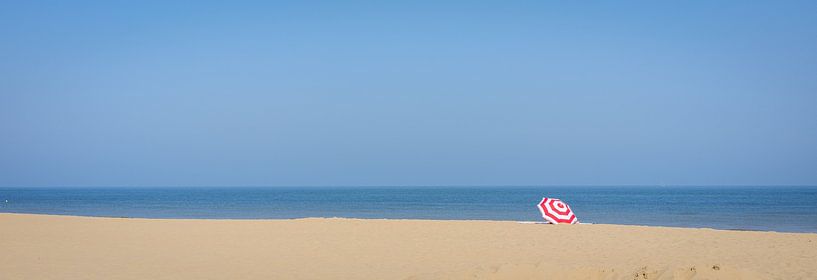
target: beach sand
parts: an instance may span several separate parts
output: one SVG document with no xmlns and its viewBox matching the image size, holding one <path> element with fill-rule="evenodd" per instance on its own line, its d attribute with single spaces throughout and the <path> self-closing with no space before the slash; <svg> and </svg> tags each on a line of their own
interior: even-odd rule
<svg viewBox="0 0 817 280">
<path fill-rule="evenodd" d="M 817 234 L 734 231 L 617 225 L 561 225 L 523 224 L 503 221 L 370 220 L 366 219 L 316 218 L 288 220 L 204 220 L 107 218 L 14 214 L 0 214 L 0 279 L 514 279 L 817 279 Z"/>
</svg>

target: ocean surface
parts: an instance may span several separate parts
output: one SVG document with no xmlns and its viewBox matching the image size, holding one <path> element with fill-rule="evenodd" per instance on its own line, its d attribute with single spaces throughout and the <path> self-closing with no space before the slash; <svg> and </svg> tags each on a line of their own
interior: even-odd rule
<svg viewBox="0 0 817 280">
<path fill-rule="evenodd" d="M 165 188 L 0 188 L 0 212 L 114 217 L 230 219 L 269 219 L 315 217 L 379 218 L 402 219 L 456 219 L 542 221 L 536 205 L 544 197 L 560 198 L 569 204 L 581 222 L 593 223 L 664 226 L 794 232 L 817 232 L 817 187 L 205 187 L 171 187 Z"/>
</svg>

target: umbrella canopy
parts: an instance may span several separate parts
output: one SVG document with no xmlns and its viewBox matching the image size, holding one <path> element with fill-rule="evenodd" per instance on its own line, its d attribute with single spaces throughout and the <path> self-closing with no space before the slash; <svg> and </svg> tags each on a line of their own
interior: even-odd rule
<svg viewBox="0 0 817 280">
<path fill-rule="evenodd" d="M 578 223 L 578 220 L 568 205 L 559 199 L 549 198 L 543 198 L 541 202 L 537 205 L 544 219 L 553 224 L 574 224 Z"/>
</svg>

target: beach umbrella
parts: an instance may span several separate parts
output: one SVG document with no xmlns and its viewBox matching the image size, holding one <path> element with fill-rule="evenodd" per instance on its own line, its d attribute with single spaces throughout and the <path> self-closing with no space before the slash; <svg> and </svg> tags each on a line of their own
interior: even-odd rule
<svg viewBox="0 0 817 280">
<path fill-rule="evenodd" d="M 555 224 L 574 224 L 578 223 L 578 220 L 568 205 L 559 199 L 549 198 L 543 198 L 541 202 L 537 205 L 544 219 L 550 223 Z"/>
</svg>

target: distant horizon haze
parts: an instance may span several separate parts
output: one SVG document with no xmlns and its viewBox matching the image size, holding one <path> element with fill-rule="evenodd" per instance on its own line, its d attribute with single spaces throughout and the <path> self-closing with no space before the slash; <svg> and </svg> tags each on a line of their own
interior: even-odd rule
<svg viewBox="0 0 817 280">
<path fill-rule="evenodd" d="M 206 189 L 239 188 L 254 189 L 273 188 L 277 189 L 298 188 L 326 189 L 335 188 L 340 189 L 363 188 L 416 188 L 420 189 L 425 188 L 471 188 L 475 189 L 486 188 L 515 188 L 526 187 L 547 189 L 550 188 L 577 188 L 604 189 L 619 188 L 623 189 L 632 188 L 645 188 L 649 189 L 656 188 L 680 188 L 703 189 L 709 188 L 740 189 L 766 188 L 773 187 L 802 188 L 817 188 L 817 185 L 810 185 L 806 184 L 800 185 L 651 185 L 647 184 L 641 185 L 632 184 L 612 185 L 572 185 L 568 184 L 560 185 L 536 184 L 518 185 L 378 185 L 373 185 L 219 185 L 105 185 L 80 185 L 26 186 L 0 186 L 0 189 L 83 189 L 135 189 L 139 188 L 168 189 Z"/>
</svg>

